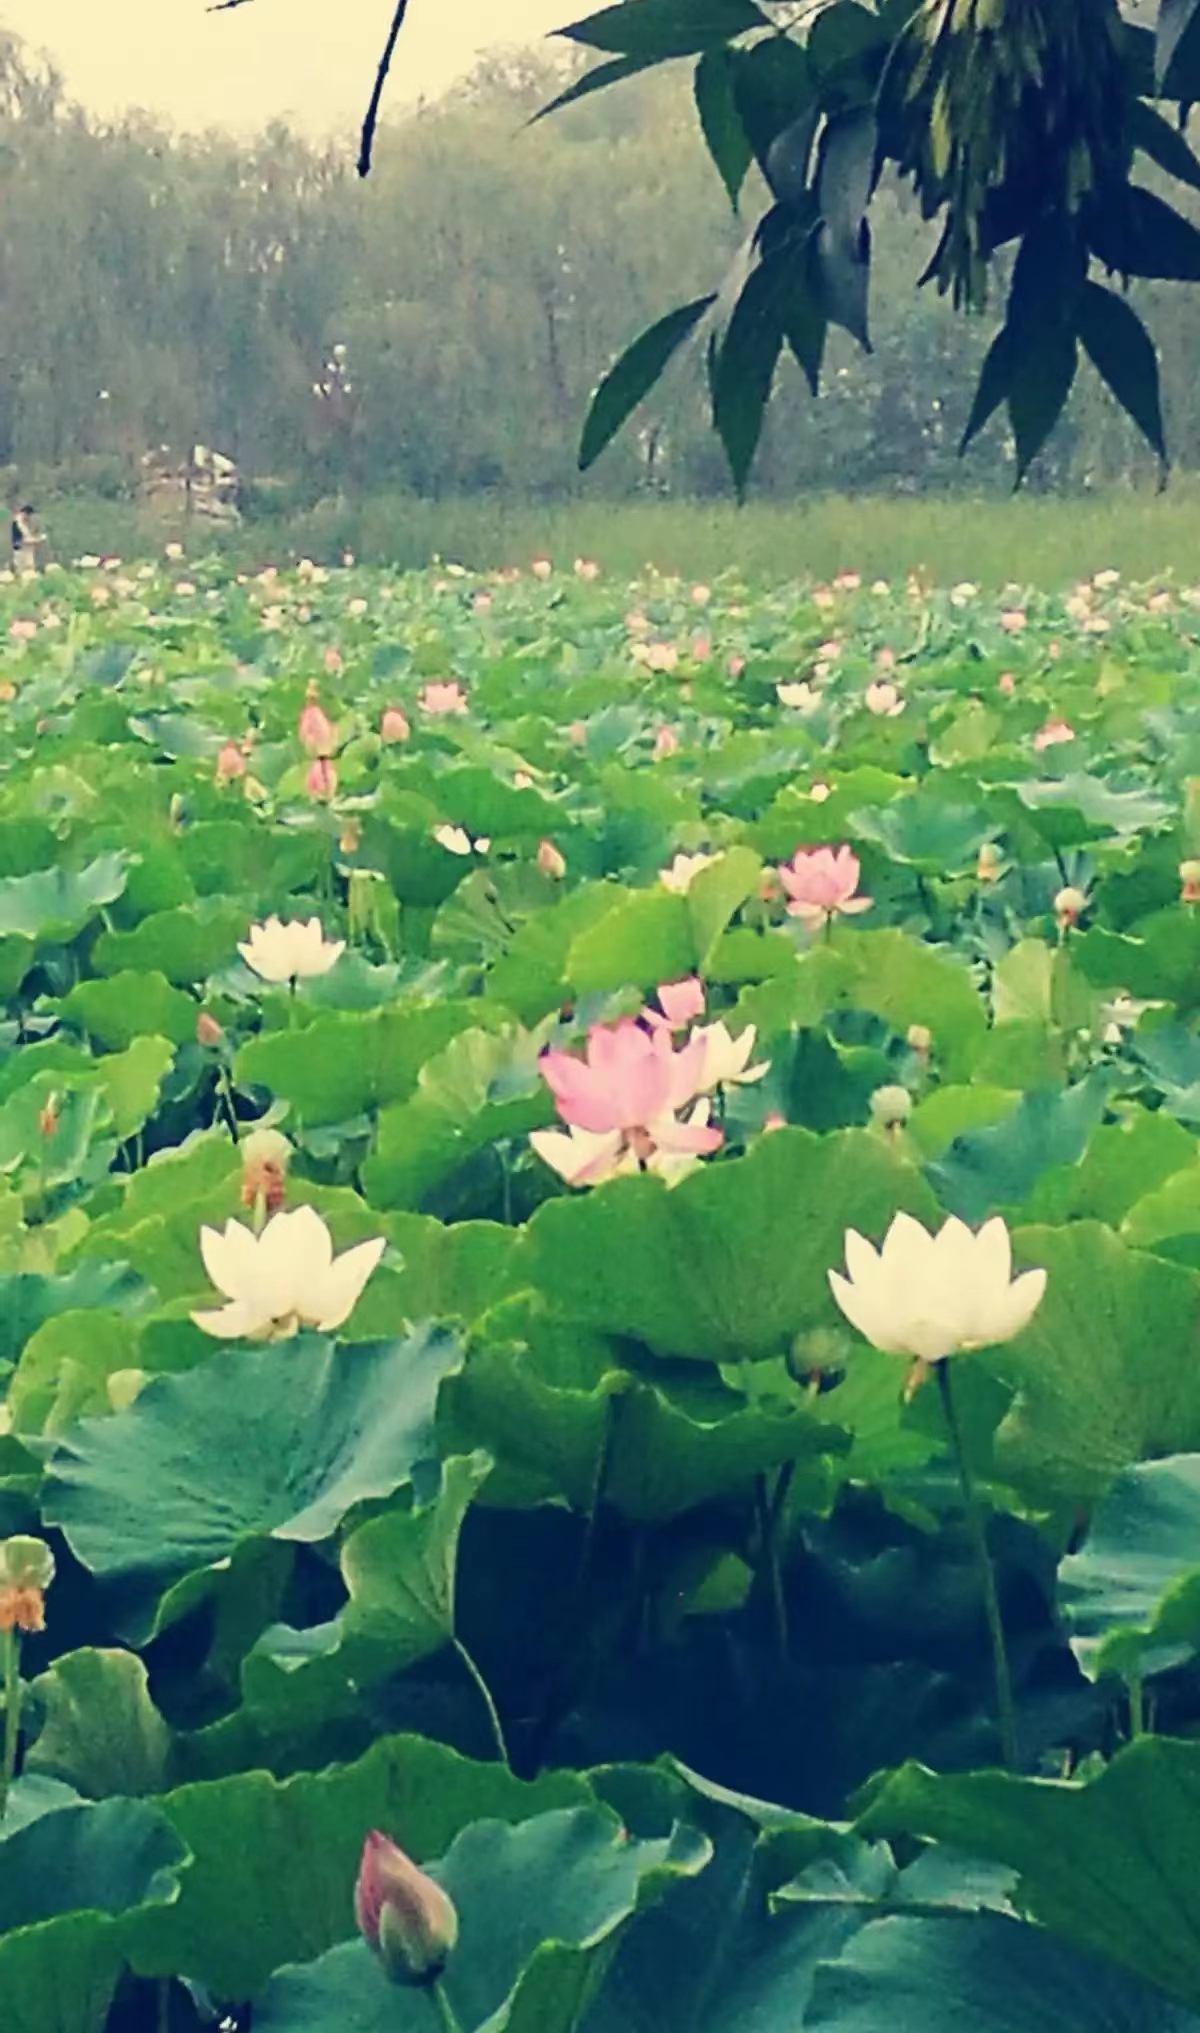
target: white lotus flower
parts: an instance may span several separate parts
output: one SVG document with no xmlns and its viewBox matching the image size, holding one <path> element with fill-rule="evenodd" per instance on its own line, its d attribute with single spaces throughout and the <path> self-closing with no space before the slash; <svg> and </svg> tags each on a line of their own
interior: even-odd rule
<svg viewBox="0 0 1200 2033">
<path fill-rule="evenodd" d="M 677 894 L 686 894 L 696 876 L 704 869 L 719 860 L 721 856 L 700 852 L 690 855 L 677 853 L 670 866 L 660 872 L 660 880 L 664 887 Z"/>
<path fill-rule="evenodd" d="M 238 950 L 249 967 L 265 981 L 274 984 L 321 976 L 329 972 L 346 947 L 344 941 L 325 941 L 319 918 L 313 917 L 305 923 L 297 922 L 282 923 L 277 916 L 272 916 L 265 923 L 252 925 L 246 942 L 239 943 Z"/>
<path fill-rule="evenodd" d="M 228 1303 L 218 1310 L 193 1312 L 191 1318 L 203 1331 L 217 1338 L 262 1341 L 286 1339 L 305 1327 L 328 1333 L 345 1323 L 384 1251 L 386 1238 L 372 1239 L 334 1257 L 330 1230 L 314 1208 L 303 1206 L 274 1214 L 259 1234 L 238 1221 L 227 1221 L 224 1231 L 202 1227 L 199 1246 L 209 1278 Z"/>
<path fill-rule="evenodd" d="M 834 1299 L 849 1321 L 881 1352 L 913 1357 L 920 1375 L 924 1368 L 959 1352 L 1007 1342 L 1026 1326 L 1044 1295 L 1047 1273 L 1040 1268 L 1011 1279 L 1011 1240 L 1003 1217 L 992 1218 L 977 1233 L 952 1216 L 934 1236 L 905 1212 L 894 1217 L 879 1252 L 857 1232 L 848 1229 L 845 1240 L 847 1276 L 828 1272 Z"/>
<path fill-rule="evenodd" d="M 473 851 L 482 855 L 487 853 L 491 844 L 489 836 L 480 836 L 472 842 L 471 836 L 463 828 L 449 824 L 442 824 L 434 829 L 433 837 L 445 850 L 459 856 L 469 856 Z"/>
<path fill-rule="evenodd" d="M 719 1086 L 749 1084 L 762 1079 L 769 1070 L 769 1062 L 763 1061 L 751 1067 L 748 1063 L 754 1048 L 757 1027 L 751 1024 L 734 1039 L 723 1020 L 693 1030 L 692 1037 L 702 1037 L 705 1043 L 705 1054 L 701 1086 L 701 1092 L 709 1093 Z"/>
<path fill-rule="evenodd" d="M 816 711 L 823 702 L 820 690 L 806 682 L 777 682 L 776 693 L 779 703 L 790 709 L 799 711 L 806 714 Z"/>
</svg>

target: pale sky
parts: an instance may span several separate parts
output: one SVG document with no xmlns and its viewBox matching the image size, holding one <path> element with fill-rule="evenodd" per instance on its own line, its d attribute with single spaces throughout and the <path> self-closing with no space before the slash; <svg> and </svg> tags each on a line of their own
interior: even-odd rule
<svg viewBox="0 0 1200 2033">
<path fill-rule="evenodd" d="M 246 131 L 278 116 L 316 135 L 353 125 L 365 108 L 394 0 L 255 0 L 228 12 L 208 13 L 205 0 L 0 0 L 0 25 L 53 56 L 71 95 L 100 116 L 111 116 L 139 106 L 189 131 L 219 125 Z M 420 96 L 437 96 L 490 48 L 531 42 L 593 10 L 595 0 L 411 0 L 383 113 Z"/>
</svg>

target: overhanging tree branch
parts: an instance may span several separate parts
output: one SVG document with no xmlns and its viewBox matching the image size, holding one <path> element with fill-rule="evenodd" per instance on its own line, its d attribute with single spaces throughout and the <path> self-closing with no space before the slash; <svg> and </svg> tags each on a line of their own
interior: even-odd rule
<svg viewBox="0 0 1200 2033">
<path fill-rule="evenodd" d="M 407 12 L 408 0 L 398 0 L 377 70 L 375 82 L 362 127 L 357 167 L 359 176 L 365 178 L 370 172 L 374 141 L 383 94 L 397 43 Z"/>
</svg>

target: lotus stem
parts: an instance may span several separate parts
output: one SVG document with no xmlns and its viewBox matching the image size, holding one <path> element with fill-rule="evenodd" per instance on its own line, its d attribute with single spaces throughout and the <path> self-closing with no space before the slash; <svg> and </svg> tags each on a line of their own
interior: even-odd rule
<svg viewBox="0 0 1200 2033">
<path fill-rule="evenodd" d="M 491 1692 L 481 1672 L 469 1651 L 459 1638 L 454 1637 L 452 1641 L 453 1647 L 477 1689 L 485 1707 L 492 1736 L 500 1761 L 507 1767 L 510 1763 L 508 1748 L 501 1720 Z"/>
<path fill-rule="evenodd" d="M 439 1979 L 432 1985 L 432 1996 L 443 2028 L 445 2033 L 462 2033 L 461 2024 L 447 1996 L 443 1982 Z"/>
<path fill-rule="evenodd" d="M 1132 1742 L 1148 1733 L 1144 1685 L 1141 1673 L 1131 1673 L 1126 1681 L 1129 1713 L 1129 1735 Z"/>
<path fill-rule="evenodd" d="M 17 1630 L 10 1628 L 0 1633 L 0 1649 L 3 1655 L 4 1723 L 2 1762 L 0 1766 L 0 1821 L 6 1813 L 9 1793 L 15 1774 L 20 1725 L 21 1695 L 20 1670 L 20 1642 Z"/>
<path fill-rule="evenodd" d="M 936 1364 L 940 1393 L 958 1473 L 966 1517 L 977 1565 L 991 1644 L 997 1715 L 1003 1761 L 1008 1770 L 1017 1770 L 1018 1760 L 1016 1717 L 1009 1663 L 993 1563 L 987 1541 L 986 1528 L 966 1450 L 953 1391 L 949 1360 L 943 1359 Z"/>
</svg>

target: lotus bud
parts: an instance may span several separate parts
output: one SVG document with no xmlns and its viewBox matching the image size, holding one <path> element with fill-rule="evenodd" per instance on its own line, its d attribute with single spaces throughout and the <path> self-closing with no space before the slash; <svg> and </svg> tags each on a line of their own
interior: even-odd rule
<svg viewBox="0 0 1200 2033">
<path fill-rule="evenodd" d="M 48 1141 L 58 1132 L 61 1120 L 58 1103 L 58 1096 L 52 1092 L 47 1097 L 38 1115 L 38 1126 L 41 1136 Z"/>
<path fill-rule="evenodd" d="M 544 582 L 551 578 L 553 571 L 552 561 L 547 556 L 538 556 L 532 562 L 531 569 L 534 577 Z"/>
<path fill-rule="evenodd" d="M 305 787 L 310 798 L 323 802 L 331 800 L 336 793 L 338 782 L 338 773 L 332 761 L 325 757 L 318 757 L 311 764 L 306 774 Z"/>
<path fill-rule="evenodd" d="M 901 1130 L 908 1122 L 912 1107 L 912 1098 L 907 1089 L 897 1085 L 886 1085 L 874 1091 L 870 1098 L 870 1110 L 873 1125 L 889 1135 Z"/>
<path fill-rule="evenodd" d="M 218 755 L 215 768 L 215 781 L 220 785 L 243 777 L 246 773 L 246 763 L 242 748 L 235 742 L 231 740 L 225 742 Z"/>
<path fill-rule="evenodd" d="M 1054 913 L 1060 930 L 1064 931 L 1076 925 L 1087 906 L 1088 900 L 1084 892 L 1073 886 L 1066 886 L 1057 893 L 1054 900 Z"/>
<path fill-rule="evenodd" d="M 317 685 L 314 680 L 308 687 L 306 703 L 299 716 L 298 731 L 301 744 L 309 755 L 315 758 L 327 758 L 336 746 L 335 728 L 320 704 Z"/>
<path fill-rule="evenodd" d="M 458 1916 L 449 1895 L 382 1833 L 374 1830 L 366 1837 L 354 1897 L 356 1921 L 362 1936 L 380 1959 L 391 1981 L 413 1987 L 435 1983 L 458 1941 Z"/>
<path fill-rule="evenodd" d="M 361 823 L 356 818 L 350 818 L 346 823 L 338 841 L 339 851 L 347 856 L 357 853 L 361 845 L 362 837 Z"/>
<path fill-rule="evenodd" d="M 536 858 L 538 868 L 546 876 L 553 880 L 561 880 L 565 877 L 567 864 L 564 856 L 551 840 L 545 838 L 539 842 Z"/>
<path fill-rule="evenodd" d="M 223 1042 L 225 1035 L 223 1027 L 209 1012 L 201 1010 L 197 1017 L 196 1028 L 196 1041 L 202 1048 L 215 1049 Z"/>
<path fill-rule="evenodd" d="M 1200 902 L 1200 860 L 1192 859 L 1180 863 L 1179 872 L 1181 884 L 1181 901 L 1188 904 Z"/>
<path fill-rule="evenodd" d="M 994 842 L 984 841 L 979 848 L 976 872 L 977 880 L 982 883 L 990 883 L 997 880 L 1001 871 L 1001 855 L 998 847 Z"/>
<path fill-rule="evenodd" d="M 0 1631 L 41 1632 L 45 1627 L 44 1595 L 54 1578 L 56 1561 L 49 1547 L 43 1540 L 31 1536 L 17 1535 L 0 1542 Z"/>
<path fill-rule="evenodd" d="M 763 1124 L 763 1133 L 767 1134 L 776 1132 L 787 1127 L 787 1118 L 781 1113 L 777 1111 L 771 1111 L 765 1118 Z"/>
<path fill-rule="evenodd" d="M 907 1042 L 911 1050 L 919 1057 L 927 1059 L 932 1049 L 932 1031 L 926 1025 L 914 1023 L 907 1030 Z"/>
<path fill-rule="evenodd" d="M 332 676 L 340 673 L 343 668 L 343 659 L 340 652 L 335 646 L 330 645 L 325 648 L 323 656 L 323 666 L 326 673 Z"/>
<path fill-rule="evenodd" d="M 243 1171 L 241 1196 L 242 1204 L 259 1212 L 265 1217 L 278 1212 L 285 1202 L 287 1174 L 292 1154 L 292 1145 L 280 1132 L 268 1128 L 252 1132 L 241 1144 Z"/>
<path fill-rule="evenodd" d="M 406 716 L 400 708 L 393 706 L 385 709 L 381 717 L 380 730 L 381 739 L 386 743 L 398 743 L 406 741 L 410 738 L 410 725 Z"/>
</svg>

